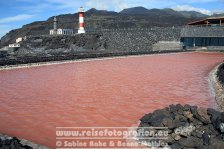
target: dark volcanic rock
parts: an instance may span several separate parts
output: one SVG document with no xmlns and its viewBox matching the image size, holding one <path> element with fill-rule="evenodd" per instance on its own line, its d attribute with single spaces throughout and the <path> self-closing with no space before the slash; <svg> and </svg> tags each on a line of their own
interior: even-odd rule
<svg viewBox="0 0 224 149">
<path fill-rule="evenodd" d="M 143 123 L 150 123 L 152 115 L 152 113 L 150 113 L 145 115 L 140 119 Z"/>
<path fill-rule="evenodd" d="M 197 130 L 197 129 L 195 130 L 190 134 L 195 137 L 202 138 L 203 131 Z"/>
<path fill-rule="evenodd" d="M 30 36 L 26 38 L 28 39 L 21 43 L 22 45 L 23 46 L 28 49 L 32 49 L 34 50 L 40 48 L 44 48 L 45 50 L 54 49 L 58 49 L 63 48 L 64 50 L 72 48 L 71 47 L 71 45 L 74 45 L 78 47 L 82 47 L 84 49 L 97 50 L 100 46 L 104 44 L 104 41 L 101 40 L 101 34 L 77 34 L 79 35 L 71 36 Z"/>
<path fill-rule="evenodd" d="M 178 143 L 175 142 L 175 143 L 170 146 L 171 148 L 172 149 L 180 149 L 184 147 Z"/>
<path fill-rule="evenodd" d="M 210 118 L 207 113 L 207 109 L 203 108 L 199 108 L 198 111 L 198 115 L 199 115 L 198 119 L 199 119 L 206 124 L 210 123 L 210 121 L 211 123 Z"/>
<path fill-rule="evenodd" d="M 162 123 L 164 118 L 169 118 L 169 116 L 170 116 L 168 111 L 165 109 L 161 110 L 158 110 L 154 111 L 154 112 L 151 117 L 150 120 L 150 124 L 153 126 L 161 126 L 162 128 L 163 124 Z"/>
<path fill-rule="evenodd" d="M 143 126 L 150 127 L 159 127 L 159 130 L 163 126 L 168 128 L 163 130 L 168 132 L 167 139 L 161 140 L 167 142 L 171 149 L 219 149 L 224 148 L 224 138 L 223 140 L 224 132 L 224 122 L 223 124 L 224 117 L 224 113 L 219 112 L 213 109 L 198 108 L 194 106 L 187 105 L 183 106 L 179 104 L 177 105 L 170 105 L 169 108 L 165 108 L 160 110 L 157 110 L 152 113 L 147 114 L 139 120 L 141 121 L 139 127 L 145 127 Z M 141 135 L 139 139 L 141 142 Z M 148 141 L 153 141 L 149 139 Z M 156 130 L 156 128 L 153 129 Z M 157 136 L 152 136 L 155 137 Z"/>
<path fill-rule="evenodd" d="M 197 119 L 193 119 L 192 122 L 195 126 L 199 126 L 203 125 L 203 121 L 202 123 L 201 121 Z"/>
<path fill-rule="evenodd" d="M 202 135 L 202 138 L 205 145 L 209 145 L 210 137 L 211 136 L 207 133 L 205 131 Z"/>
<path fill-rule="evenodd" d="M 174 106 L 173 104 L 169 106 L 169 108 L 171 113 L 176 113 L 177 112 L 177 108 L 175 104 Z"/>
<path fill-rule="evenodd" d="M 203 145 L 203 140 L 200 139 L 195 137 L 190 137 L 186 138 L 182 138 L 179 140 L 179 144 L 185 147 L 189 147 L 194 148 L 199 147 Z"/>
<path fill-rule="evenodd" d="M 218 78 L 220 82 L 224 85 L 224 62 L 223 64 L 219 66 L 217 73 Z"/>
<path fill-rule="evenodd" d="M 190 111 L 191 107 L 190 105 L 186 104 L 185 106 L 184 104 L 183 110 L 186 111 Z"/>
<path fill-rule="evenodd" d="M 5 149 L 34 149 L 32 147 L 25 145 L 21 144 L 20 141 L 21 140 L 19 140 L 15 137 L 14 137 L 11 139 L 1 140 L 0 138 L 0 148 Z"/>
<path fill-rule="evenodd" d="M 0 134 L 0 149 L 49 149 L 49 148 L 42 145 L 36 144 L 30 141 L 22 139 L 19 139 L 15 137 L 11 137 L 3 134 Z"/>
<path fill-rule="evenodd" d="M 184 125 L 186 126 L 182 126 L 175 129 L 174 132 L 179 135 L 185 137 L 191 136 L 191 133 L 196 129 L 194 125 L 192 124 L 187 123 L 187 124 Z"/>
<path fill-rule="evenodd" d="M 212 149 L 208 147 L 209 146 L 203 145 L 196 148 L 197 149 Z"/>
<path fill-rule="evenodd" d="M 211 121 L 214 125 L 216 120 L 216 119 L 220 117 L 221 113 L 213 109 L 209 108 L 207 110 L 208 115 L 210 115 L 211 119 Z"/>
<path fill-rule="evenodd" d="M 224 141 L 220 139 L 216 138 L 211 137 L 213 138 L 210 139 L 210 143 L 211 149 L 224 149 Z"/>
</svg>

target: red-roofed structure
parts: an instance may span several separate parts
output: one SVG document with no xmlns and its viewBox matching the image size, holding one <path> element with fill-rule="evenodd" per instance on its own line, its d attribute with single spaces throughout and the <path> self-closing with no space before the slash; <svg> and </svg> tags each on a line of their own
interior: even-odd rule
<svg viewBox="0 0 224 149">
<path fill-rule="evenodd" d="M 224 17 L 212 17 L 208 18 L 201 20 L 188 23 L 188 25 L 194 25 L 209 26 L 220 26 L 224 25 Z"/>
</svg>

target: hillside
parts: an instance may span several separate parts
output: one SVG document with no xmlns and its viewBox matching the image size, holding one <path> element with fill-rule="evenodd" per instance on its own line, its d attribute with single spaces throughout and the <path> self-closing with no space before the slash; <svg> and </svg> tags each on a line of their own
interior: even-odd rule
<svg viewBox="0 0 224 149">
<path fill-rule="evenodd" d="M 63 35 L 53 36 L 47 35 L 27 36 L 27 40 L 20 42 L 21 48 L 13 48 L 5 47 L 0 49 L 0 65 L 11 65 L 28 63 L 35 62 L 66 60 L 76 59 L 83 58 L 89 58 L 107 56 L 125 55 L 153 53 L 153 45 L 159 41 L 179 41 L 180 37 L 180 28 L 164 27 L 153 27 L 149 29 L 130 29 L 126 30 L 122 29 L 116 30 L 104 30 L 103 32 L 99 32 L 82 34 L 77 34 L 73 36 L 67 36 Z M 172 51 L 180 51 L 180 49 L 172 49 Z M 169 49 L 164 52 L 169 52 Z"/>
<path fill-rule="evenodd" d="M 182 26 L 189 22 L 203 18 L 208 16 L 198 13 L 186 12 L 181 12 L 175 11 L 171 9 L 151 9 L 149 10 L 143 7 L 135 7 L 133 8 L 126 9 L 118 13 L 104 10 L 89 9 L 86 13 L 85 21 L 86 23 L 86 30 L 91 31 L 103 29 L 134 28 L 148 28 L 156 26 L 161 27 Z M 4 46 L 10 43 L 14 43 L 16 38 L 23 36 L 32 35 L 44 35 L 49 34 L 49 31 L 52 27 L 53 17 L 51 17 L 45 21 L 40 21 L 31 23 L 23 26 L 22 28 L 11 31 L 1 38 L 1 44 L 0 46 Z M 57 16 L 59 23 L 59 28 L 67 28 L 78 29 L 78 14 L 77 13 L 73 14 L 65 14 Z"/>
<path fill-rule="evenodd" d="M 213 14 L 212 17 L 224 17 L 224 13 L 220 13 L 222 14 Z"/>
</svg>

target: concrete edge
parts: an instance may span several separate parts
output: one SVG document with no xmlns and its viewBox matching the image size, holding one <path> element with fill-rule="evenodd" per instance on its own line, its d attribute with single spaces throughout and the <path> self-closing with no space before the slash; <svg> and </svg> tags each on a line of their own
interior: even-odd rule
<svg viewBox="0 0 224 149">
<path fill-rule="evenodd" d="M 210 89 L 212 95 L 215 99 L 218 112 L 219 111 L 224 112 L 224 87 L 220 82 L 218 79 L 217 75 L 218 69 L 223 63 L 220 64 L 213 69 L 209 74 L 208 80 L 209 82 L 210 87 L 211 91 Z"/>
</svg>

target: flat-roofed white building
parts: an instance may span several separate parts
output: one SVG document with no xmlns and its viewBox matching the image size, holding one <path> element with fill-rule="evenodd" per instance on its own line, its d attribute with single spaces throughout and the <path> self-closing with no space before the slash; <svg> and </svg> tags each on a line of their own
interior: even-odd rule
<svg viewBox="0 0 224 149">
<path fill-rule="evenodd" d="M 20 46 L 20 44 L 19 43 L 15 43 L 13 44 L 9 44 L 9 47 L 15 48 L 19 48 Z"/>
<path fill-rule="evenodd" d="M 73 29 L 55 29 L 57 30 L 52 29 L 51 31 L 50 29 L 50 35 L 73 35 L 74 32 Z"/>
<path fill-rule="evenodd" d="M 57 29 L 57 34 L 60 35 L 72 35 L 73 33 L 73 29 Z"/>
<path fill-rule="evenodd" d="M 52 29 L 50 31 L 50 35 L 56 35 L 57 33 L 57 28 L 56 30 Z"/>
<path fill-rule="evenodd" d="M 58 22 L 56 17 L 54 17 L 54 20 L 53 29 L 50 30 L 50 35 L 73 35 L 74 32 L 73 29 L 61 29 L 59 28 L 58 30 L 57 26 L 57 22 Z"/>
</svg>

